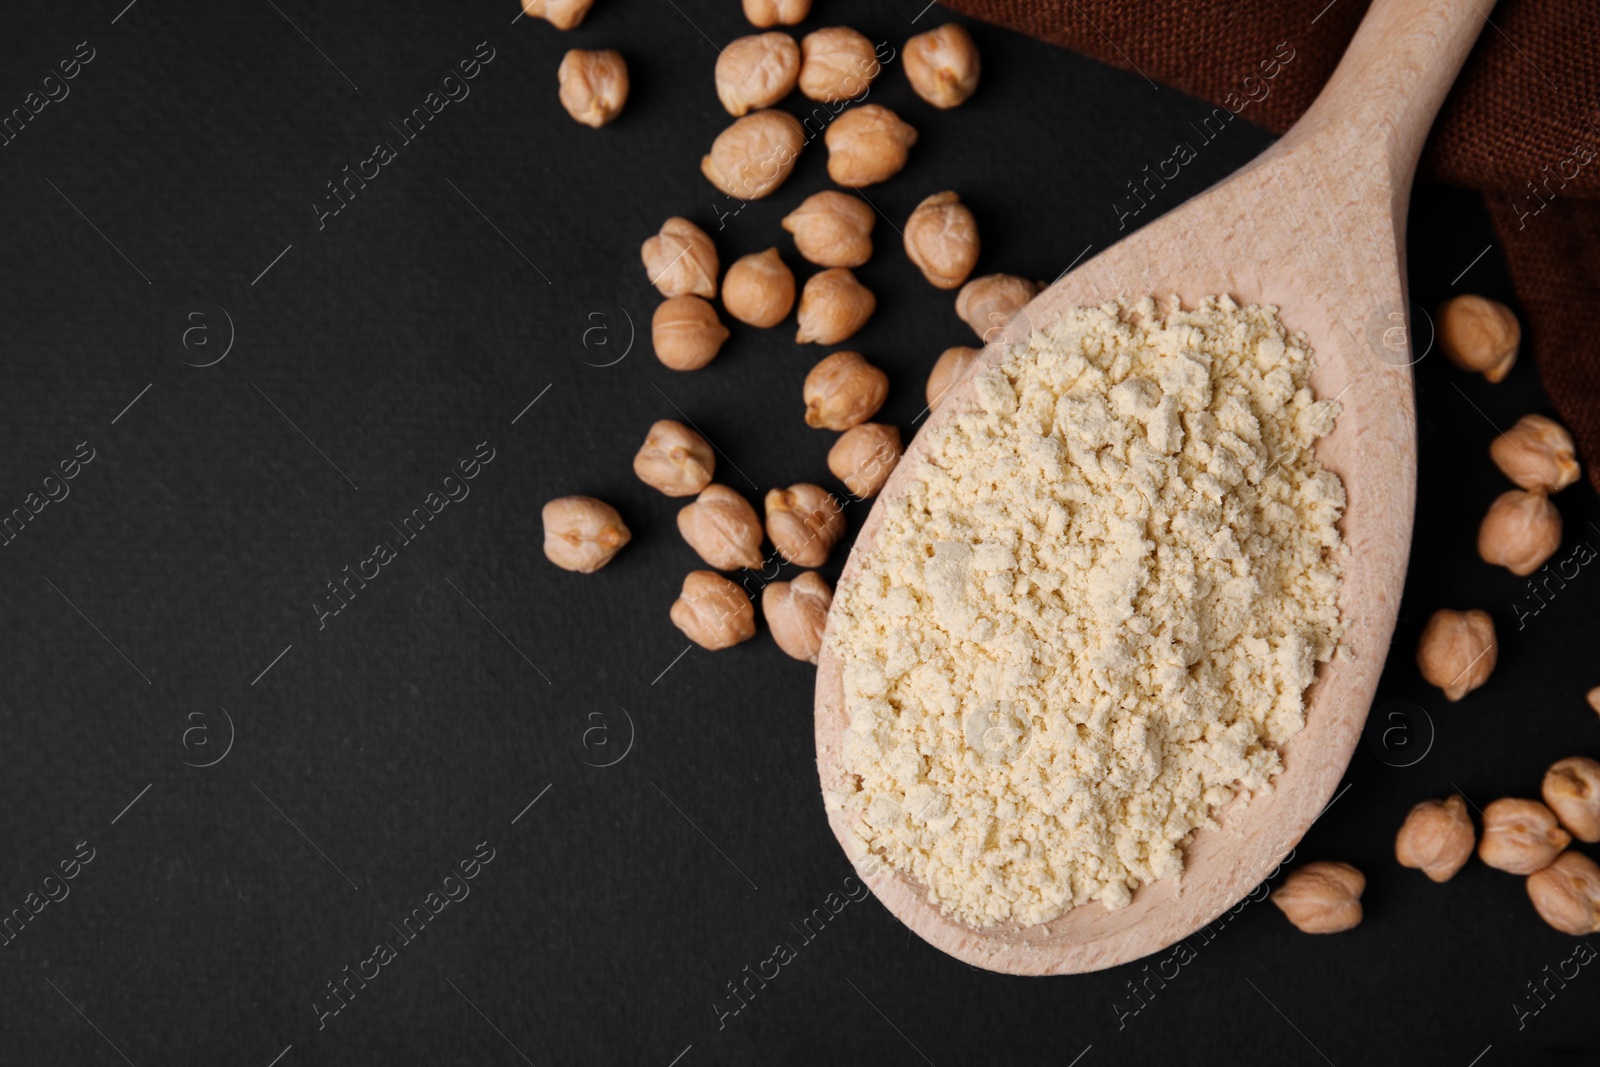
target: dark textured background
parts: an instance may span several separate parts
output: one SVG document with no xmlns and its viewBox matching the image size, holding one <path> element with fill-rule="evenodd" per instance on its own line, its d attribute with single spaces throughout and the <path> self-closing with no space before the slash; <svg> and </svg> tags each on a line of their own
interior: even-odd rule
<svg viewBox="0 0 1600 1067">
<path fill-rule="evenodd" d="M 651 420 L 686 413 L 726 454 L 719 477 L 748 493 L 826 475 L 827 434 L 803 426 L 799 383 L 820 351 L 797 349 L 789 331 L 739 328 L 714 365 L 683 376 L 656 363 L 643 332 L 654 304 L 637 247 L 671 213 L 714 227 L 727 202 L 698 175 L 698 157 L 726 122 L 711 87 L 714 46 L 748 31 L 734 3 L 602 0 L 583 28 L 565 36 L 503 4 L 96 3 L 7 8 L 0 43 L 0 108 L 10 110 L 84 40 L 96 56 L 0 155 L 1 509 L 17 506 L 84 440 L 97 456 L 0 554 L 5 760 L 0 910 L 19 907 L 81 840 L 96 857 L 0 956 L 0 1062 L 33 1064 L 612 1063 L 1323 1062 L 1518 1063 L 1546 1050 L 1595 1050 L 1600 970 L 1588 966 L 1520 1029 L 1514 1002 L 1575 945 L 1537 920 L 1518 880 L 1475 864 L 1442 887 L 1393 864 L 1391 835 L 1412 802 L 1459 787 L 1476 802 L 1534 791 L 1549 761 L 1600 749 L 1600 725 L 1581 697 L 1600 677 L 1593 652 L 1600 579 L 1587 567 L 1519 632 L 1512 606 L 1524 583 L 1476 560 L 1476 520 L 1503 484 L 1485 454 L 1495 428 L 1548 405 L 1528 364 L 1494 388 L 1428 353 L 1418 365 L 1422 469 L 1416 547 L 1394 656 L 1379 698 L 1420 701 L 1438 732 L 1423 760 L 1359 749 L 1340 797 L 1297 855 L 1353 861 L 1369 875 L 1364 925 L 1336 938 L 1301 936 L 1268 904 L 1248 904 L 1135 1016 L 1130 966 L 1090 976 L 1024 980 L 979 972 L 930 950 L 872 901 L 850 905 L 809 945 L 789 929 L 851 874 L 825 823 L 812 759 L 811 671 L 759 638 L 723 654 L 690 650 L 665 613 L 694 558 L 672 524 L 678 505 L 635 481 L 629 461 Z M 868 195 L 896 225 L 928 192 L 955 187 L 981 219 L 984 270 L 1052 278 L 1082 252 L 1115 240 L 1117 198 L 1209 109 L 1181 94 L 983 26 L 984 84 L 965 108 L 941 114 L 914 99 L 895 63 L 872 93 L 923 131 L 908 170 Z M 879 223 L 877 256 L 861 272 L 881 310 L 853 343 L 892 375 L 886 419 L 910 431 L 933 357 L 969 334 Z M 1472 196 L 1425 186 L 1414 196 L 1409 277 L 1420 308 L 1467 289 L 1507 298 L 1503 264 Z M 1489 608 L 1504 638 L 1490 685 L 1454 707 L 1421 684 L 1410 657 L 1421 622 L 1439 605 Z M 320 232 L 311 203 L 483 40 L 496 58 L 411 146 Z M 470 489 L 322 630 L 312 603 L 482 441 L 496 452 Z M 396 961 L 320 1030 L 312 1002 L 484 840 L 496 858 Z M 615 502 L 635 541 L 597 576 L 556 571 L 538 547 L 541 502 L 577 491 Z M 629 58 L 634 93 L 620 121 L 599 132 L 575 125 L 558 107 L 554 69 L 568 46 L 617 47 Z M 826 181 L 823 151 L 811 149 L 780 193 L 729 218 L 716 238 L 724 262 L 775 244 L 799 266 L 778 219 Z M 819 3 L 809 28 L 843 20 L 892 45 L 944 19 L 918 2 Z M 1203 150 L 1156 206 L 1167 210 L 1252 157 L 1268 139 L 1241 121 Z M 198 370 L 169 339 L 172 317 L 197 301 L 225 309 L 237 338 L 221 363 Z M 193 706 L 224 707 L 238 729 L 226 759 L 198 769 L 175 742 Z M 713 1001 L 783 938 L 799 957 L 720 1029 Z M 1595 495 L 1582 484 L 1560 495 L 1568 543 L 1600 544 Z M 200 763 L 227 740 L 215 712 Z"/>
</svg>

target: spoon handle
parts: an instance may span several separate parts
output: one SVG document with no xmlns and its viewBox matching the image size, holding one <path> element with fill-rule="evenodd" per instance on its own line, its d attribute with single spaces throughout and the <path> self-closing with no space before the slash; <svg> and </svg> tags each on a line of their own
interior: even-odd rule
<svg viewBox="0 0 1600 1067">
<path fill-rule="evenodd" d="M 1363 155 L 1368 166 L 1379 166 L 1402 205 L 1405 201 L 1424 140 L 1466 58 L 1488 19 L 1495 0 L 1374 0 L 1338 66 L 1313 105 L 1283 139 L 1285 146 L 1316 139 L 1318 152 Z"/>
</svg>

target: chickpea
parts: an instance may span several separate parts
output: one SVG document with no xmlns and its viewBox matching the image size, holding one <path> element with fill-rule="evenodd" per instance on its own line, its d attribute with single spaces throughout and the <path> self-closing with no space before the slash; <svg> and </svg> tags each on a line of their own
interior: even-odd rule
<svg viewBox="0 0 1600 1067">
<path fill-rule="evenodd" d="M 1536 570 L 1560 547 L 1562 536 L 1561 514 L 1542 492 L 1511 490 L 1498 497 L 1490 507 L 1480 527 L 1478 539 L 1479 553 L 1486 563 L 1505 567 L 1517 576 L 1525 576 Z"/>
<path fill-rule="evenodd" d="M 1529 896 L 1539 914 L 1549 925 L 1562 932 L 1580 937 L 1600 931 L 1600 866 L 1580 852 L 1568 851 L 1563 853 L 1548 867 L 1529 876 L 1526 885 Z"/>
<path fill-rule="evenodd" d="M 686 371 L 702 368 L 714 359 L 730 333 L 720 322 L 713 307 L 698 295 L 683 295 L 670 298 L 657 307 L 652 319 L 652 335 L 655 352 L 660 362 L 675 370 Z"/>
<path fill-rule="evenodd" d="M 1478 850 L 1479 857 L 1489 866 L 1512 874 L 1527 875 L 1549 866 L 1570 842 L 1571 836 L 1560 827 L 1554 814 L 1541 802 L 1519 798 L 1501 798 L 1489 804 L 1482 813 L 1483 828 Z"/>
<path fill-rule="evenodd" d="M 721 650 L 750 639 L 755 634 L 754 611 L 751 601 L 737 585 L 712 571 L 692 571 L 685 579 L 679 596 L 670 609 L 671 621 L 693 642 L 709 650 Z"/>
<path fill-rule="evenodd" d="M 740 200 L 757 200 L 769 195 L 786 181 L 805 142 L 804 131 L 798 119 L 784 111 L 768 109 L 752 112 L 736 120 L 717 137 L 709 154 L 703 157 L 701 167 L 703 175 L 721 191 Z"/>
<path fill-rule="evenodd" d="M 775 641 L 784 652 L 793 658 L 816 665 L 820 653 L 827 616 L 834 594 L 826 581 L 814 571 L 806 571 L 790 582 L 772 582 L 762 590 L 762 609 Z"/>
<path fill-rule="evenodd" d="M 829 27 L 807 35 L 800 41 L 801 65 L 798 81 L 801 92 L 810 99 L 832 103 L 863 94 L 882 69 L 872 43 L 857 31 L 844 27 Z"/>
<path fill-rule="evenodd" d="M 683 217 L 671 217 L 662 226 L 658 234 L 646 240 L 641 248 L 641 256 L 651 282 L 666 298 L 692 294 L 710 299 L 716 297 L 719 260 L 712 239 L 698 226 Z"/>
<path fill-rule="evenodd" d="M 671 498 L 698 494 L 711 482 L 715 468 L 715 457 L 713 449 L 703 436 L 682 423 L 663 419 L 654 423 L 633 462 L 633 468 L 639 479 Z"/>
<path fill-rule="evenodd" d="M 799 327 L 796 338 L 797 343 L 836 344 L 848 338 L 862 328 L 875 310 L 876 299 L 873 293 L 859 282 L 849 269 L 833 268 L 818 273 L 809 278 L 802 289 L 797 316 Z"/>
<path fill-rule="evenodd" d="M 765 500 L 767 536 L 787 562 L 806 567 L 818 567 L 825 563 L 833 547 L 844 534 L 845 522 L 841 505 L 829 492 L 814 484 L 800 483 L 783 490 L 774 489 L 767 493 Z"/>
<path fill-rule="evenodd" d="M 1554 493 L 1576 482 L 1581 473 L 1571 436 L 1561 424 L 1542 415 L 1528 414 L 1490 444 L 1490 455 L 1497 467 L 1522 489 Z"/>
<path fill-rule="evenodd" d="M 1442 690 L 1447 700 L 1455 702 L 1485 683 L 1494 669 L 1497 658 L 1497 642 L 1492 619 L 1485 611 L 1473 610 L 1463 612 L 1441 609 L 1431 616 L 1423 631 L 1417 650 L 1417 662 L 1425 680 Z"/>
<path fill-rule="evenodd" d="M 1574 838 L 1585 843 L 1600 843 L 1600 762 L 1586 757 L 1573 756 L 1559 761 L 1547 769 L 1542 786 L 1542 795 L 1545 803 Z"/>
<path fill-rule="evenodd" d="M 763 252 L 742 257 L 729 268 L 723 281 L 723 299 L 725 308 L 735 318 L 750 325 L 765 328 L 776 326 L 785 319 L 794 305 L 796 289 L 794 276 L 774 247 Z"/>
<path fill-rule="evenodd" d="M 1520 343 L 1520 325 L 1515 314 L 1504 304 L 1480 296 L 1468 294 L 1456 297 L 1444 304 L 1439 313 L 1438 336 L 1440 347 L 1450 361 L 1462 369 L 1480 373 L 1493 384 L 1503 380 L 1516 362 Z"/>
<path fill-rule="evenodd" d="M 963 378 L 972 362 L 981 355 L 982 349 L 963 346 L 954 346 L 947 349 L 941 354 L 929 376 L 926 387 L 926 397 L 930 411 L 936 409 L 950 388 Z"/>
<path fill-rule="evenodd" d="M 866 264 L 872 253 L 871 235 L 875 222 L 874 210 L 858 197 L 831 190 L 811 195 L 782 220 L 783 228 L 794 236 L 796 248 L 806 260 L 823 267 L 852 268 Z"/>
<path fill-rule="evenodd" d="M 777 24 L 794 25 L 803 21 L 809 14 L 812 0 L 743 0 L 743 10 L 746 18 L 754 26 L 765 29 Z"/>
<path fill-rule="evenodd" d="M 957 296 L 956 308 L 957 316 L 971 326 L 985 344 L 1002 339 L 1007 323 L 1031 301 L 1041 288 L 1037 283 L 1017 275 L 993 274 L 973 279 L 965 284 Z"/>
<path fill-rule="evenodd" d="M 627 64 L 621 54 L 614 50 L 593 51 L 574 49 L 567 52 L 558 68 L 559 94 L 561 102 L 570 115 L 580 123 L 596 128 L 606 125 L 618 116 L 626 101 L 629 89 Z"/>
<path fill-rule="evenodd" d="M 759 567 L 762 561 L 761 546 L 762 526 L 754 508 L 742 495 L 723 485 L 713 483 L 705 488 L 694 502 L 679 511 L 676 524 L 685 540 L 707 564 L 719 570 L 749 569 Z"/>
<path fill-rule="evenodd" d="M 774 31 L 735 39 L 723 49 L 715 66 L 715 82 L 718 98 L 731 115 L 739 118 L 752 110 L 769 107 L 783 99 L 796 87 L 800 66 L 800 49 L 792 37 L 785 33 Z"/>
<path fill-rule="evenodd" d="M 1439 883 L 1449 880 L 1462 868 L 1473 853 L 1476 842 L 1474 828 L 1464 800 L 1460 795 L 1452 795 L 1444 801 L 1434 800 L 1423 801 L 1412 808 L 1396 838 L 1395 847 L 1397 861 L 1404 867 L 1419 869 L 1433 881 Z"/>
<path fill-rule="evenodd" d="M 980 71 L 980 58 L 976 46 L 968 32 L 958 24 L 950 23 L 910 38 L 905 44 L 904 61 L 906 73 L 914 91 L 925 101 L 941 109 L 953 108 L 965 102 L 977 88 Z"/>
<path fill-rule="evenodd" d="M 803 394 L 806 407 L 805 420 L 808 426 L 843 431 L 862 423 L 878 411 L 887 396 L 888 376 L 856 352 L 847 350 L 833 353 L 816 364 L 805 378 Z"/>
<path fill-rule="evenodd" d="M 1346 863 L 1317 861 L 1305 865 L 1292 872 L 1281 886 L 1271 893 L 1270 899 L 1299 930 L 1313 934 L 1326 934 L 1346 931 L 1358 925 L 1364 916 L 1360 900 L 1367 881 L 1358 869 Z"/>
<path fill-rule="evenodd" d="M 828 126 L 823 138 L 829 152 L 828 173 L 837 184 L 858 188 L 885 181 L 897 174 L 906 164 L 909 148 L 918 141 L 918 132 L 889 109 L 876 104 L 867 104 L 847 110 Z"/>
<path fill-rule="evenodd" d="M 543 19 L 551 23 L 556 28 L 564 31 L 574 29 L 581 23 L 593 4 L 594 0 L 522 0 L 523 12 L 530 17 Z"/>
<path fill-rule="evenodd" d="M 908 256 L 931 284 L 940 289 L 958 288 L 966 281 L 978 259 L 980 244 L 975 217 L 954 192 L 947 191 L 925 198 L 911 214 L 904 232 L 904 245 Z"/>
<path fill-rule="evenodd" d="M 615 509 L 604 502 L 589 496 L 568 496 L 551 500 L 544 505 L 541 514 L 544 553 L 551 562 L 566 570 L 588 574 L 603 568 L 631 538 L 630 532 Z"/>
<path fill-rule="evenodd" d="M 831 472 L 840 479 L 854 496 L 863 500 L 876 495 L 887 481 L 902 455 L 901 439 L 898 430 L 893 426 L 867 422 L 852 428 L 840 436 L 828 453 L 828 465 Z"/>
</svg>

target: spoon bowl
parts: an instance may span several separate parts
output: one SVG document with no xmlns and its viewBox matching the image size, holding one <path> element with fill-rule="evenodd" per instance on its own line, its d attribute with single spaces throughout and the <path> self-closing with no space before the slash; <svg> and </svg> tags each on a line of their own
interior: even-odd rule
<svg viewBox="0 0 1600 1067">
<path fill-rule="evenodd" d="M 1406 208 L 1422 141 L 1486 18 L 1487 0 L 1375 0 L 1333 77 L 1304 117 L 1268 151 L 1224 181 L 1061 277 L 1007 323 L 997 324 L 981 358 L 947 394 L 909 447 L 859 534 L 838 586 L 849 587 L 874 547 L 886 500 L 904 495 L 935 431 L 976 406 L 971 376 L 981 365 L 1000 363 L 1010 347 L 1075 308 L 1150 295 L 1192 307 L 1206 296 L 1228 294 L 1240 305 L 1273 304 L 1290 333 L 1303 333 L 1314 354 L 1313 391 L 1343 405 L 1334 429 L 1315 447 L 1318 461 L 1341 478 L 1348 498 L 1340 528 L 1349 552 L 1338 599 L 1345 628 L 1341 655 L 1321 666 L 1306 696 L 1306 727 L 1280 748 L 1282 767 L 1269 792 L 1222 809 L 1219 828 L 1197 830 L 1185 850 L 1183 875 L 1139 888 L 1124 909 L 1084 904 L 1043 925 L 976 928 L 944 915 L 921 884 L 884 866 L 853 860 L 862 879 L 897 918 L 932 945 L 972 965 L 1013 974 L 1079 973 L 1112 966 L 1162 950 L 1207 925 L 1269 877 L 1331 800 L 1360 737 L 1392 636 L 1408 558 L 1415 495 L 1416 443 L 1403 252 Z M 845 784 L 841 744 L 848 725 L 840 660 L 827 639 L 819 661 L 815 714 L 818 767 L 825 798 Z M 830 802 L 829 821 L 842 844 L 857 814 Z"/>
</svg>

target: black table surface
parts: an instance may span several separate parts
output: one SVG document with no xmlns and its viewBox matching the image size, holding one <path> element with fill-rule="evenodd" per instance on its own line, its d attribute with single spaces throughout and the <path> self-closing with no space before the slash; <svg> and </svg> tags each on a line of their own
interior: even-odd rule
<svg viewBox="0 0 1600 1067">
<path fill-rule="evenodd" d="M 1422 459 L 1415 545 L 1374 732 L 1294 859 L 1345 859 L 1367 872 L 1366 921 L 1339 937 L 1300 935 L 1269 903 L 1249 902 L 1174 952 L 1091 975 L 1032 980 L 989 974 L 940 955 L 861 893 L 825 821 L 813 758 L 812 668 L 783 656 L 765 633 L 728 652 L 691 650 L 666 613 L 695 557 L 674 529 L 675 502 L 636 481 L 629 460 L 653 419 L 691 418 L 721 450 L 721 479 L 747 494 L 827 475 L 828 434 L 803 425 L 800 383 L 821 350 L 742 325 L 709 369 L 680 375 L 653 359 L 640 242 L 674 213 L 712 229 L 724 262 L 775 245 L 800 267 L 779 218 L 829 181 L 817 146 L 774 197 L 739 208 L 700 177 L 698 159 L 727 120 L 712 91 L 715 47 L 749 31 L 734 0 L 601 0 L 580 30 L 562 35 L 505 3 L 94 3 L 8 5 L 0 38 L 0 112 L 23 107 L 0 150 L 1 509 L 23 508 L 0 552 L 4 728 L 0 1062 L 29 1064 L 578 1063 L 630 1064 L 1104 1062 L 1518 1063 L 1557 1053 L 1596 1055 L 1600 966 L 1534 915 L 1520 880 L 1474 863 L 1442 887 L 1393 862 L 1392 835 L 1412 803 L 1459 789 L 1476 804 L 1536 791 L 1555 758 L 1600 752 L 1600 723 L 1582 697 L 1600 678 L 1594 640 L 1600 581 L 1586 565 L 1533 606 L 1523 581 L 1476 558 L 1475 526 L 1505 482 L 1486 455 L 1497 428 L 1550 405 L 1528 358 L 1499 386 L 1454 370 L 1432 345 L 1428 314 L 1453 292 L 1511 298 L 1503 259 L 1473 194 L 1420 184 L 1408 239 Z M 1197 153 L 1128 225 L 1141 225 L 1230 173 L 1271 141 L 1244 113 L 1207 142 L 1200 100 L 990 27 L 976 26 L 984 83 L 968 105 L 946 114 L 915 100 L 895 59 L 871 94 L 922 131 L 906 171 L 867 193 L 884 217 L 864 279 L 880 309 L 853 344 L 891 375 L 885 420 L 913 432 L 931 360 L 969 331 L 904 258 L 895 229 L 926 194 L 956 188 L 981 219 L 981 269 L 1048 279 L 1117 239 L 1128 186 L 1187 141 Z M 1423 620 L 1439 606 L 1489 609 L 1503 641 L 1493 680 L 1456 706 L 1422 683 L 1411 657 Z M 634 531 L 633 544 L 593 577 L 559 572 L 541 555 L 539 506 L 569 492 L 611 500 Z M 557 103 L 556 65 L 573 46 L 624 51 L 633 89 L 623 117 L 599 132 L 572 123 Z M 819 1 L 811 27 L 846 21 L 892 47 L 951 16 L 918 0 Z M 1600 543 L 1596 494 L 1584 483 L 1561 494 L 1567 561 Z M 328 592 L 382 540 L 395 554 L 347 603 Z M 394 157 L 339 201 L 329 191 L 383 142 Z M 433 101 L 439 112 L 407 140 L 390 124 Z M 420 534 L 391 527 L 449 493 Z"/>
</svg>

